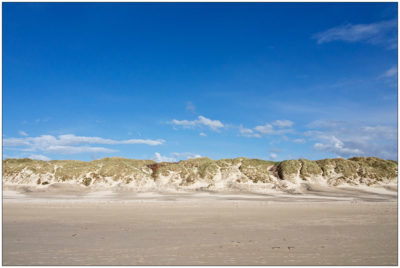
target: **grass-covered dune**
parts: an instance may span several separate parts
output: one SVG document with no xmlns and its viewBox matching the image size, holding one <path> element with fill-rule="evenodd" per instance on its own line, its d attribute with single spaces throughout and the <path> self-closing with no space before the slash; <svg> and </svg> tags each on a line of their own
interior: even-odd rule
<svg viewBox="0 0 400 268">
<path fill-rule="evenodd" d="M 77 184 L 85 188 L 99 188 L 110 187 L 129 188 L 137 191 L 152 189 L 180 189 L 213 190 L 232 189 L 236 190 L 247 189 L 265 189 L 288 190 L 305 183 L 330 186 L 349 185 L 367 185 L 365 186 L 388 184 L 397 182 L 397 162 L 373 157 L 356 157 L 348 159 L 337 158 L 312 161 L 306 159 L 292 160 L 277 162 L 243 158 L 212 160 L 208 158 L 196 158 L 173 163 L 166 162 L 158 163 L 151 160 L 135 160 L 116 157 L 112 157 L 88 162 L 71 160 L 63 160 L 45 161 L 26 159 L 9 159 L 3 160 L 3 185 L 26 185 L 40 187 L 47 187 L 57 183 Z"/>
</svg>

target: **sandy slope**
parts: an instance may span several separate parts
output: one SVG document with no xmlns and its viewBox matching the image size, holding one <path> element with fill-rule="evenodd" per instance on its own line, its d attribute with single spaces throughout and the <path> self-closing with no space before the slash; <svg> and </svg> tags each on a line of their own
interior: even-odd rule
<svg viewBox="0 0 400 268">
<path fill-rule="evenodd" d="M 347 185 L 339 186 L 331 186 L 315 183 L 306 183 L 302 182 L 295 187 L 293 192 L 283 192 L 276 189 L 263 188 L 264 184 L 255 184 L 253 189 L 247 190 L 242 188 L 238 189 L 228 189 L 216 191 L 190 189 L 186 190 L 166 189 L 155 191 L 138 192 L 133 189 L 123 187 L 117 188 L 113 187 L 96 189 L 86 188 L 79 185 L 66 183 L 56 183 L 43 187 L 16 185 L 3 185 L 3 196 L 6 201 L 11 202 L 27 201 L 34 202 L 42 202 L 50 199 L 54 202 L 61 202 L 65 200 L 74 201 L 90 201 L 97 202 L 98 200 L 113 201 L 123 200 L 127 201 L 138 200 L 190 200 L 194 199 L 217 200 L 247 200 L 292 202 L 293 201 L 397 201 L 397 184 L 376 185 L 370 186 L 361 185 L 351 186 Z"/>
<path fill-rule="evenodd" d="M 56 199 L 47 197 L 39 199 L 25 198 L 8 193 L 3 205 L 3 265 L 157 265 L 161 264 L 182 265 L 375 265 L 397 265 L 397 202 L 385 202 L 333 201 L 305 202 L 300 199 L 286 199 L 294 202 L 273 202 L 269 199 L 251 198 L 239 198 L 235 196 L 213 197 L 201 195 L 193 197 L 156 196 L 152 194 L 136 199 L 117 199 L 103 198 L 111 193 L 93 193 L 91 198 Z"/>
</svg>

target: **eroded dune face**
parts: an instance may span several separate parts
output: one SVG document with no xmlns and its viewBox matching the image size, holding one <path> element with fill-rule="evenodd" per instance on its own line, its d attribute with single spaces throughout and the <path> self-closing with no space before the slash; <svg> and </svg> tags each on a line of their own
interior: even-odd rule
<svg viewBox="0 0 400 268">
<path fill-rule="evenodd" d="M 63 184 L 92 190 L 109 189 L 124 191 L 128 190 L 140 192 L 151 191 L 184 191 L 188 190 L 205 191 L 227 191 L 263 193 L 271 191 L 279 191 L 293 193 L 300 193 L 311 186 L 324 186 L 328 187 L 347 186 L 382 186 L 389 188 L 397 184 L 397 162 L 371 157 L 356 157 L 349 159 L 328 159 L 313 161 L 304 159 L 275 162 L 243 158 L 212 160 L 208 158 L 199 158 L 173 163 L 159 163 L 149 160 L 137 160 L 121 158 L 106 158 L 89 162 L 65 160 L 45 161 L 26 159 L 9 159 L 3 160 L 3 188 L 20 186 L 27 187 L 31 190 L 43 190 L 47 188 L 56 188 Z"/>
</svg>

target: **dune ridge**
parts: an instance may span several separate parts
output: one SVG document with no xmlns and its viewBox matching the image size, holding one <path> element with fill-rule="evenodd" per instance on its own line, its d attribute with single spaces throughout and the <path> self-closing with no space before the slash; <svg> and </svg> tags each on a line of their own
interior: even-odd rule
<svg viewBox="0 0 400 268">
<path fill-rule="evenodd" d="M 21 186 L 28 187 L 30 191 L 41 190 L 62 185 L 67 185 L 84 189 L 96 190 L 111 189 L 117 191 L 129 190 L 139 192 L 162 191 L 192 191 L 266 193 L 271 192 L 302 193 L 313 187 L 324 187 L 335 188 L 343 186 L 368 188 L 377 187 L 393 191 L 397 191 L 397 178 L 398 170 L 396 161 L 379 159 L 374 157 L 356 157 L 348 159 L 326 159 L 314 161 L 304 159 L 275 162 L 241 157 L 233 159 L 212 160 L 208 158 L 196 158 L 173 163 L 167 162 L 158 163 L 151 160 L 138 160 L 115 157 L 89 161 L 61 160 L 46 161 L 26 159 L 9 159 L 3 160 L 3 189 Z"/>
</svg>

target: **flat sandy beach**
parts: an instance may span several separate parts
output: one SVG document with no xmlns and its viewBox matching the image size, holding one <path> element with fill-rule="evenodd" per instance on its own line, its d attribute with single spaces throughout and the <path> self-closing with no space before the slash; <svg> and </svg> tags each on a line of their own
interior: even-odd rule
<svg viewBox="0 0 400 268">
<path fill-rule="evenodd" d="M 82 199 L 61 200 L 49 199 L 34 200 L 30 199 L 10 199 L 3 200 L 3 265 L 397 265 L 397 203 L 393 201 L 362 202 L 356 201 L 302 201 L 276 202 L 254 198 L 241 199 L 229 198 L 222 199 L 194 198 L 179 199 L 169 198 L 155 198 L 131 200 L 111 200 L 105 201 Z"/>
</svg>

